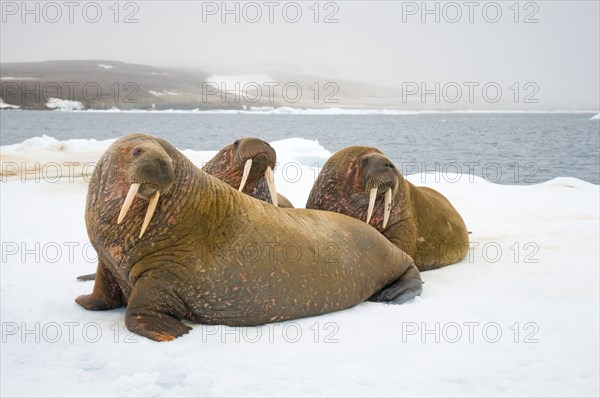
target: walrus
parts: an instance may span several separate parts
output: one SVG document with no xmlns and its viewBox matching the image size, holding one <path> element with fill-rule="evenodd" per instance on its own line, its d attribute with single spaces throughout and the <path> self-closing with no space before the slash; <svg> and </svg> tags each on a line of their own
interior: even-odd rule
<svg viewBox="0 0 600 398">
<path fill-rule="evenodd" d="M 325 163 L 312 188 L 306 203 L 306 208 L 332 211 L 350 216 L 365 221 L 379 231 L 394 244 L 414 259 L 416 265 L 420 271 L 430 270 L 458 262 L 466 256 L 469 245 L 468 233 L 463 219 L 447 198 L 440 193 L 428 187 L 417 187 L 406 180 L 392 162 L 377 148 L 361 146 L 351 146 L 336 152 Z"/>
<path fill-rule="evenodd" d="M 238 140 L 222 149 L 212 158 L 202 166 L 202 170 L 218 178 L 224 182 L 253 197 L 280 207 L 293 208 L 292 203 L 284 196 L 276 192 L 273 173 L 276 161 L 276 152 L 268 143 L 257 138 L 247 137 Z M 95 273 L 77 276 L 77 280 L 86 281 L 95 280 Z M 275 197 L 275 202 L 270 198 Z"/>
<path fill-rule="evenodd" d="M 168 341 L 187 333 L 191 328 L 180 321 L 185 319 L 196 323 L 250 326 L 322 314 L 351 307 L 367 300 L 383 302 L 401 303 L 422 293 L 422 283 L 419 272 L 411 258 L 364 222 L 339 214 L 314 210 L 280 208 L 248 196 L 198 168 L 166 141 L 144 134 L 130 134 L 115 141 L 100 158 L 90 180 L 86 202 L 85 222 L 90 241 L 98 255 L 96 280 L 91 294 L 78 296 L 75 302 L 89 310 L 105 310 L 126 306 L 125 323 L 128 330 L 157 341 Z"/>
<path fill-rule="evenodd" d="M 253 197 L 281 207 L 294 208 L 291 202 L 284 196 L 276 192 L 272 174 L 276 163 L 276 153 L 270 144 L 257 138 L 247 137 L 238 140 L 222 149 L 202 167 L 203 170 L 245 193 Z"/>
</svg>

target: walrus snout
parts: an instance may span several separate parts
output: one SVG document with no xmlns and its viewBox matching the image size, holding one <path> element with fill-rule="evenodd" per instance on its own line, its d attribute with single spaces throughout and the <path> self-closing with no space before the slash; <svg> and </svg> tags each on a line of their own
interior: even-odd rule
<svg viewBox="0 0 600 398">
<path fill-rule="evenodd" d="M 374 208 L 375 202 L 378 196 L 384 195 L 384 214 L 382 227 L 386 228 L 391 211 L 392 203 L 392 196 L 394 192 L 399 184 L 399 180 L 396 168 L 392 161 L 380 154 L 374 153 L 362 157 L 360 163 L 363 168 L 363 174 L 365 182 L 365 187 L 369 193 L 369 202 L 366 221 L 369 224 Z"/>
<path fill-rule="evenodd" d="M 396 168 L 391 160 L 380 154 L 371 154 L 364 156 L 361 160 L 361 165 L 363 169 L 363 174 L 365 181 L 365 185 L 368 190 L 376 186 L 380 186 L 384 188 L 378 193 L 384 193 L 387 189 L 392 188 L 396 185 L 398 180 Z"/>
<path fill-rule="evenodd" d="M 172 164 L 169 163 L 162 159 L 153 159 L 149 160 L 146 160 L 134 166 L 130 175 L 130 183 L 139 183 L 143 185 L 144 190 L 140 189 L 139 194 L 149 196 L 154 193 L 154 191 L 159 190 L 164 193 L 168 192 L 174 180 L 174 170 Z"/>
<path fill-rule="evenodd" d="M 393 179 L 389 179 L 377 183 L 376 187 L 377 189 L 377 196 L 382 195 L 388 191 L 389 190 L 394 190 L 396 185 L 397 185 L 395 180 Z"/>
<path fill-rule="evenodd" d="M 248 177 L 251 181 L 259 178 L 263 176 L 267 167 L 270 167 L 270 160 L 267 154 L 263 152 L 256 155 L 253 158 L 252 166 Z"/>
</svg>

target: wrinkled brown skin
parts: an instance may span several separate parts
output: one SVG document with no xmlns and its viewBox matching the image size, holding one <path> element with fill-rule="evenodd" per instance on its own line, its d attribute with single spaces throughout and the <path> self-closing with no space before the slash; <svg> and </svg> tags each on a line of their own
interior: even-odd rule
<svg viewBox="0 0 600 398">
<path fill-rule="evenodd" d="M 426 187 L 416 187 L 405 179 L 393 164 L 380 150 L 371 147 L 353 146 L 338 151 L 327 160 L 314 184 L 306 204 L 306 208 L 332 211 L 366 221 L 371 184 L 376 180 L 380 183 L 372 217 L 369 223 L 399 248 L 411 256 L 420 271 L 427 271 L 455 263 L 463 259 L 467 253 L 469 244 L 467 228 L 460 214 L 441 193 Z M 382 223 L 384 212 L 384 194 L 389 186 L 392 190 L 392 209 L 387 226 L 383 230 Z"/>
<path fill-rule="evenodd" d="M 421 293 L 422 281 L 412 259 L 365 223 L 340 214 L 302 209 L 282 209 L 244 194 L 199 169 L 166 141 L 144 134 L 130 134 L 114 142 L 100 159 L 89 184 L 85 218 L 89 238 L 98 255 L 97 275 L 92 294 L 79 296 L 75 301 L 88 310 L 105 310 L 126 305 L 125 324 L 130 331 L 157 341 L 171 340 L 188 332 L 191 328 L 180 321 L 186 319 L 197 323 L 248 326 L 322 314 L 351 307 L 366 300 L 401 303 Z M 140 192 L 121 224 L 117 224 L 117 217 L 131 183 L 141 183 Z M 161 192 L 156 211 L 143 237 L 138 237 L 147 206 L 147 200 L 157 189 Z"/>
<path fill-rule="evenodd" d="M 271 196 L 264 175 L 267 166 L 274 170 L 276 162 L 276 155 L 275 151 L 268 143 L 257 138 L 247 137 L 238 140 L 222 149 L 210 160 L 201 169 L 235 188 L 239 187 L 242 177 L 245 164 L 247 160 L 253 159 L 253 162 L 248 179 L 243 190 L 243 192 L 253 197 L 272 204 Z M 278 193 L 278 207 L 294 208 L 289 200 L 282 195 Z"/>
</svg>

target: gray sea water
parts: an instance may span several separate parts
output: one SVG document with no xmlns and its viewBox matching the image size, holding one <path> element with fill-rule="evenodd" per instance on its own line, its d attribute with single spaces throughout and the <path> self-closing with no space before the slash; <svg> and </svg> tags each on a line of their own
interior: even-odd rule
<svg viewBox="0 0 600 398">
<path fill-rule="evenodd" d="M 594 113 L 444 113 L 402 115 L 272 115 L 185 113 L 113 113 L 34 111 L 0 111 L 0 145 L 7 145 L 21 142 L 28 138 L 45 134 L 61 140 L 76 138 L 113 139 L 130 132 L 143 132 L 163 137 L 180 149 L 217 150 L 244 136 L 255 136 L 267 141 L 298 137 L 317 141 L 332 153 L 349 145 L 364 145 L 378 147 L 406 174 L 427 170 L 450 175 L 455 172 L 470 173 L 500 184 L 528 184 L 539 183 L 557 177 L 574 177 L 596 184 L 600 184 L 600 120 L 590 120 Z"/>
</svg>

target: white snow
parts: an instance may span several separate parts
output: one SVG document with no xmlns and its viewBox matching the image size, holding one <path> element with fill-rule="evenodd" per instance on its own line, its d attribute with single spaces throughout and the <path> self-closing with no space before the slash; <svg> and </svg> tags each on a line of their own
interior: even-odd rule
<svg viewBox="0 0 600 398">
<path fill-rule="evenodd" d="M 243 75 L 213 75 L 207 78 L 205 82 L 215 88 L 222 91 L 226 91 L 229 95 L 234 93 L 238 96 L 245 95 L 250 99 L 258 99 L 262 97 L 264 89 L 267 94 L 269 89 L 267 85 L 277 83 L 274 79 L 268 75 L 264 74 L 247 74 Z M 268 99 L 268 94 L 263 95 Z M 272 86 L 270 89 L 273 90 Z"/>
<path fill-rule="evenodd" d="M 595 115 L 590 118 L 590 120 L 599 120 L 600 118 L 600 113 L 599 113 Z"/>
<path fill-rule="evenodd" d="M 172 90 L 167 90 L 157 91 L 149 90 L 149 93 L 155 96 L 161 96 L 165 95 L 174 96 L 179 95 L 179 92 Z"/>
<path fill-rule="evenodd" d="M 9 104 L 5 102 L 4 102 L 2 98 L 0 98 L 0 109 L 18 109 L 21 107 L 17 105 L 15 105 Z"/>
<path fill-rule="evenodd" d="M 113 69 L 114 67 L 112 65 L 104 64 L 98 64 L 97 66 L 104 69 L 108 70 L 109 69 Z"/>
<path fill-rule="evenodd" d="M 93 282 L 77 282 L 75 276 L 95 271 L 95 254 L 89 246 L 84 221 L 86 178 L 82 178 L 83 167 L 65 166 L 63 162 L 95 162 L 111 141 L 77 140 L 59 141 L 47 136 L 0 148 L 2 179 L 0 209 L 1 226 L 0 311 L 2 331 L 0 374 L 2 396 L 342 396 L 599 396 L 599 219 L 600 187 L 568 176 L 532 186 L 495 185 L 477 177 L 446 175 L 409 176 L 413 184 L 430 186 L 445 194 L 462 214 L 471 232 L 472 252 L 459 264 L 421 274 L 425 283 L 422 296 L 402 306 L 368 303 L 335 313 L 254 328 L 236 328 L 194 325 L 191 333 L 169 343 L 156 343 L 124 330 L 124 309 L 94 312 L 81 309 L 73 299 L 92 290 Z M 314 141 L 296 138 L 273 142 L 280 164 L 276 171 L 277 190 L 302 207 L 315 176 L 314 163 L 322 165 L 331 153 Z M 45 173 L 5 176 L 12 167 L 37 163 L 39 171 L 53 162 L 63 174 L 50 176 Z M 219 148 L 212 152 L 184 151 L 197 165 L 209 159 Z M 292 178 L 292 168 L 302 171 L 300 179 Z"/>
<path fill-rule="evenodd" d="M 46 107 L 52 109 L 60 111 L 80 111 L 84 109 L 84 107 L 81 102 L 72 100 L 64 100 L 56 98 L 49 98 L 47 104 L 46 102 Z"/>
</svg>

